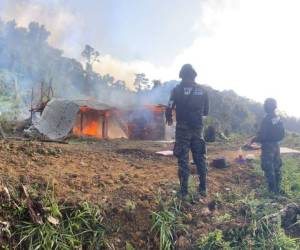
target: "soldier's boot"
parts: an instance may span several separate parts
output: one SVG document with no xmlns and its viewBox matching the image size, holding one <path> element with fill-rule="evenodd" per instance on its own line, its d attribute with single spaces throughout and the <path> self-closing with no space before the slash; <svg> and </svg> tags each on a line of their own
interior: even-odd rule
<svg viewBox="0 0 300 250">
<path fill-rule="evenodd" d="M 180 184 L 180 188 L 178 194 L 179 198 L 185 198 L 188 194 L 188 180 L 189 176 L 186 172 L 185 174 L 185 169 L 181 168 L 179 168 L 178 171 L 178 175 Z"/>
<path fill-rule="evenodd" d="M 180 184 L 179 197 L 182 198 L 186 198 L 186 197 L 188 194 L 188 177 L 184 176 L 180 178 Z"/>
<path fill-rule="evenodd" d="M 268 191 L 271 193 L 276 193 L 275 184 L 274 182 L 270 182 L 269 180 L 268 185 Z"/>
<path fill-rule="evenodd" d="M 276 184 L 274 176 L 273 177 L 272 179 L 270 175 L 269 178 L 267 178 L 268 191 L 272 193 L 276 193 Z"/>
<path fill-rule="evenodd" d="M 264 170 L 265 174 L 266 181 L 267 183 L 268 191 L 271 193 L 276 193 L 276 181 L 274 173 L 275 172 L 271 171 L 273 170 L 268 168 Z"/>
<path fill-rule="evenodd" d="M 204 174 L 203 172 L 199 177 L 199 190 L 198 190 L 200 195 L 205 197 L 207 196 L 207 192 L 206 177 L 206 173 Z"/>
</svg>

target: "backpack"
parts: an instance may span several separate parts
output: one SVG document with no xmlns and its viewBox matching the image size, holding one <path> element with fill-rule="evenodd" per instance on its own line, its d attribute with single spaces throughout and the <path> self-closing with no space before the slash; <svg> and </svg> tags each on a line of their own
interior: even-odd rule
<svg viewBox="0 0 300 250">
<path fill-rule="evenodd" d="M 268 132 L 268 137 L 269 141 L 273 141 L 278 142 L 284 139 L 285 133 L 285 131 L 283 123 L 280 118 L 281 117 L 275 117 L 270 120 L 270 126 Z"/>
</svg>

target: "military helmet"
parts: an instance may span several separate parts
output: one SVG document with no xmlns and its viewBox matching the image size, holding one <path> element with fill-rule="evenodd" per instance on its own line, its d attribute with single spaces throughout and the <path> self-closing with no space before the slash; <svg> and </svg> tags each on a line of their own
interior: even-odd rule
<svg viewBox="0 0 300 250">
<path fill-rule="evenodd" d="M 264 108 L 266 112 L 273 112 L 277 107 L 277 103 L 275 99 L 271 98 L 267 98 L 264 103 Z"/>
<path fill-rule="evenodd" d="M 183 79 L 183 80 L 187 79 L 185 80 L 194 80 L 196 78 L 197 74 L 195 70 L 191 64 L 187 64 L 183 65 L 181 69 L 179 74 L 179 78 Z"/>
</svg>

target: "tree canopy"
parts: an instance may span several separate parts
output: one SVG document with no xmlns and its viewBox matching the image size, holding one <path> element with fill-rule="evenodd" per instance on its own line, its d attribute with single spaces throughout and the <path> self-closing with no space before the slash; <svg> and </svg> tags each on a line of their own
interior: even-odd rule
<svg viewBox="0 0 300 250">
<path fill-rule="evenodd" d="M 90 45 L 85 46 L 81 54 L 86 63 L 85 67 L 77 60 L 65 57 L 63 51 L 49 45 L 48 39 L 51 34 L 44 26 L 32 21 L 27 28 L 17 26 L 15 21 L 4 22 L 0 20 L 0 112 L 6 111 L 16 106 L 24 110 L 28 110 L 31 96 L 31 90 L 39 87 L 41 82 L 47 83 L 52 82 L 55 97 L 70 98 L 93 98 L 114 106 L 128 106 L 140 104 L 167 104 L 171 90 L 179 82 L 171 81 L 163 83 L 159 80 L 150 81 L 144 73 L 137 73 L 134 83 L 135 91 L 128 90 L 126 83 L 108 74 L 102 74 L 93 70 L 93 64 L 100 61 L 100 53 Z M 218 91 L 206 86 L 210 99 L 211 112 L 207 123 L 213 124 L 224 131 L 251 133 L 255 131 L 264 114 L 261 104 L 239 96 L 232 91 Z M 300 122 L 298 118 L 284 116 L 284 121 L 288 130 L 300 133 Z"/>
</svg>

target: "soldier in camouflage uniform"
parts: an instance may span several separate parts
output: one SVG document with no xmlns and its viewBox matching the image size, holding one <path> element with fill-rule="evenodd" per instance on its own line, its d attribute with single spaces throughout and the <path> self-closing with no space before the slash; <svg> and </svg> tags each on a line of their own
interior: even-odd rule
<svg viewBox="0 0 300 250">
<path fill-rule="evenodd" d="M 266 115 L 262 122 L 260 129 L 256 137 L 252 139 L 252 143 L 255 142 L 261 143 L 262 147 L 261 160 L 261 166 L 263 171 L 264 171 L 268 186 L 268 191 L 275 193 L 280 193 L 280 188 L 282 176 L 281 173 L 282 161 L 280 156 L 280 152 L 279 141 L 283 139 L 284 135 L 284 129 L 282 123 L 280 119 L 276 114 L 276 110 L 277 106 L 276 100 L 269 98 L 264 102 L 264 107 Z"/>
<path fill-rule="evenodd" d="M 199 187 L 199 193 L 204 196 L 206 196 L 206 177 L 207 173 L 206 156 L 206 146 L 203 137 L 203 116 L 207 116 L 209 109 L 208 96 L 206 90 L 195 82 L 197 74 L 196 72 L 190 64 L 185 64 L 181 70 L 179 76 L 182 80 L 173 90 L 171 94 L 167 110 L 166 111 L 166 120 L 169 125 L 173 124 L 172 113 L 174 108 L 176 112 L 176 139 L 174 149 L 174 154 L 178 159 L 178 166 L 179 164 L 178 174 L 180 182 L 180 195 L 184 198 L 188 193 L 189 165 L 189 152 L 191 148 L 194 163 L 196 164 L 200 182 Z"/>
</svg>

